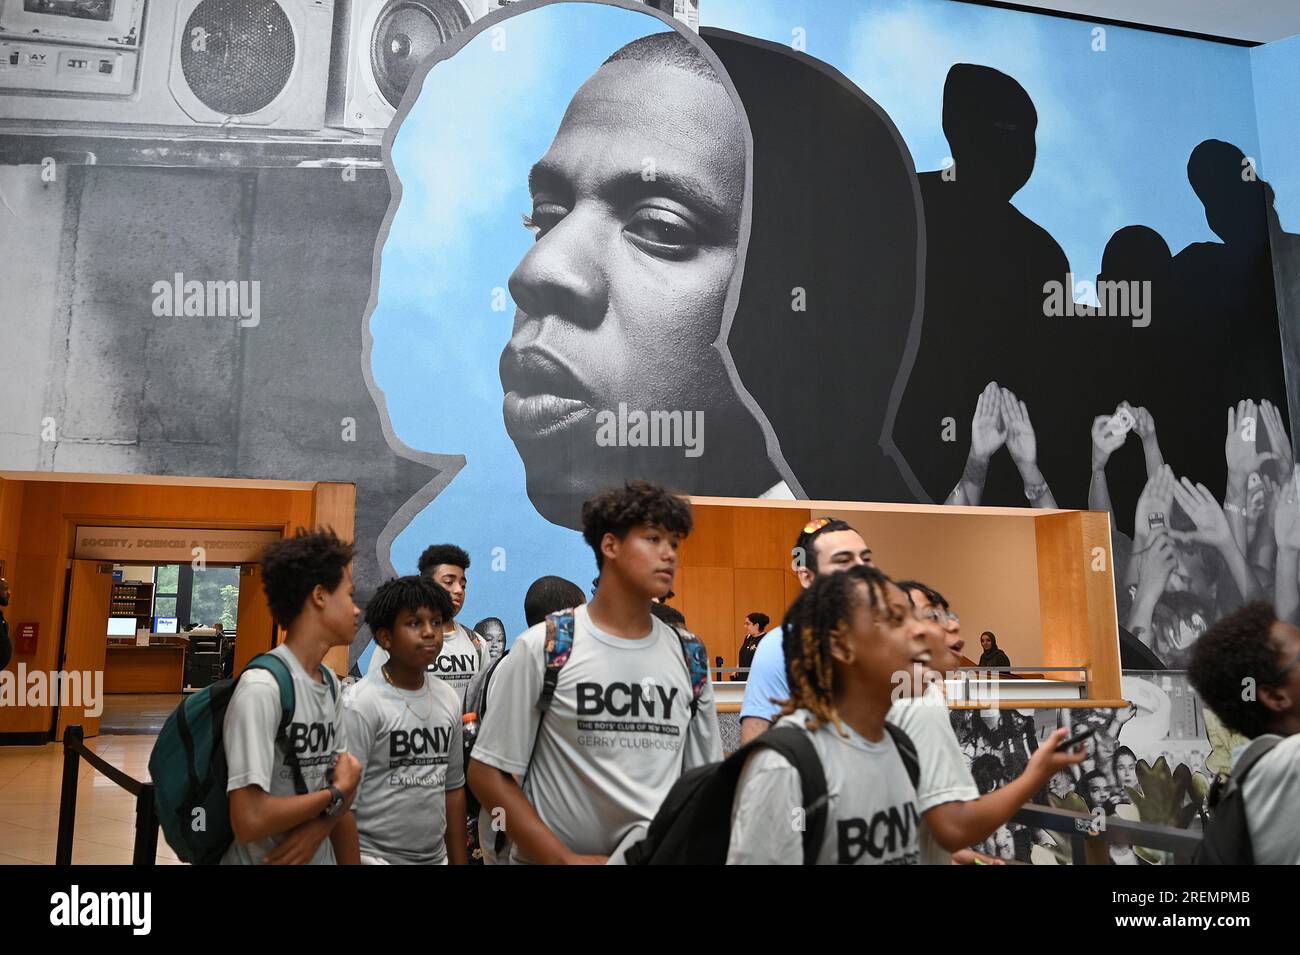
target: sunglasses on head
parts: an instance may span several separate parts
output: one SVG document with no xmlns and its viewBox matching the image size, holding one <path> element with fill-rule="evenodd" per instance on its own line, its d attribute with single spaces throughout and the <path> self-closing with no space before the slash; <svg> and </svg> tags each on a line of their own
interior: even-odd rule
<svg viewBox="0 0 1300 955">
<path fill-rule="evenodd" d="M 832 518 L 819 518 L 811 521 L 804 525 L 802 532 L 805 536 L 815 533 L 832 522 Z"/>
</svg>

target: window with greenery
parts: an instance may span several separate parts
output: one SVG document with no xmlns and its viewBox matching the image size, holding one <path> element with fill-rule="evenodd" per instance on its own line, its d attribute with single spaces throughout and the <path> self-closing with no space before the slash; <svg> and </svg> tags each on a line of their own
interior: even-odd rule
<svg viewBox="0 0 1300 955">
<path fill-rule="evenodd" d="M 155 617 L 177 617 L 180 570 L 179 565 L 161 565 L 156 568 L 155 575 L 154 609 L 153 613 Z"/>
<path fill-rule="evenodd" d="M 225 631 L 236 630 L 239 586 L 239 571 L 237 567 L 210 567 L 202 570 L 194 569 L 190 609 L 190 618 L 204 627 L 220 621 Z"/>
</svg>

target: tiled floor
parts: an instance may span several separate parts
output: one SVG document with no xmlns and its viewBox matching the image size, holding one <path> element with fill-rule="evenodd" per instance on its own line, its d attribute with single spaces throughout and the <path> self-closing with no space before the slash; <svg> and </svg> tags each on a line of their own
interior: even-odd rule
<svg viewBox="0 0 1300 955">
<path fill-rule="evenodd" d="M 54 864 L 64 751 L 60 743 L 36 747 L 0 747 L 0 865 Z M 83 762 L 80 769 L 73 858 L 74 864 L 130 864 L 134 840 L 135 798 Z M 88 740 L 88 747 L 135 779 L 148 780 L 147 762 L 155 737 L 141 735 L 121 736 L 105 735 Z M 180 864 L 160 836 L 157 857 L 158 864 Z"/>
</svg>

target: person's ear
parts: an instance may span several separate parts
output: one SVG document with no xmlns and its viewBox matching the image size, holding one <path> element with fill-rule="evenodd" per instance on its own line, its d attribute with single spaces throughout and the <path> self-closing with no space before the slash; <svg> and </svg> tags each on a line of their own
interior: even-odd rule
<svg viewBox="0 0 1300 955">
<path fill-rule="evenodd" d="M 795 574 L 803 589 L 807 589 L 811 586 L 815 576 L 814 572 L 806 566 L 802 566 L 795 569 Z"/>
<path fill-rule="evenodd" d="M 386 651 L 391 651 L 392 639 L 391 631 L 386 628 L 382 628 L 374 633 L 375 642 Z"/>
<path fill-rule="evenodd" d="M 1258 694 L 1258 700 L 1274 715 L 1290 712 L 1297 703 L 1286 686 L 1276 688 L 1270 687 L 1260 687 Z"/>
<path fill-rule="evenodd" d="M 856 658 L 856 649 L 851 641 L 841 628 L 837 628 L 830 634 L 830 650 L 832 659 L 847 666 L 852 664 Z"/>
<path fill-rule="evenodd" d="M 608 532 L 603 535 L 600 545 L 601 554 L 606 560 L 617 559 L 620 540 L 613 532 Z"/>
<path fill-rule="evenodd" d="M 312 590 L 309 598 L 312 605 L 318 610 L 323 610 L 327 604 L 331 592 L 322 584 L 316 584 Z"/>
</svg>

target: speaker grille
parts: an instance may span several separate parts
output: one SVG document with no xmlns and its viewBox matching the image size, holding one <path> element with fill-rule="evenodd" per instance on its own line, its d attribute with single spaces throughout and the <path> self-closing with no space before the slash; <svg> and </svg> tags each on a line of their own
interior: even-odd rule
<svg viewBox="0 0 1300 955">
<path fill-rule="evenodd" d="M 380 92 L 389 105 L 397 107 L 415 72 L 428 55 L 455 33 L 469 25 L 470 20 L 463 7 L 455 0 L 391 0 L 377 18 L 371 41 L 371 68 Z"/>
<path fill-rule="evenodd" d="M 295 62 L 296 46 L 290 22 L 277 0 L 201 0 L 187 20 L 181 47 L 181 64 L 184 77 L 194 95 L 208 108 L 226 115 L 247 115 L 265 108 L 281 93 L 289 81 Z"/>
</svg>

